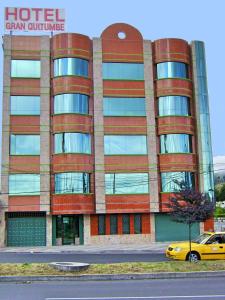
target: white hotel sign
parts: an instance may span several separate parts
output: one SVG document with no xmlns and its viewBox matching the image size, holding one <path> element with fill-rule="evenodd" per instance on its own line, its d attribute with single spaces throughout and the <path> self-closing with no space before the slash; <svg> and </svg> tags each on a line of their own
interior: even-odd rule
<svg viewBox="0 0 225 300">
<path fill-rule="evenodd" d="M 37 8 L 5 7 L 5 30 L 16 31 L 56 31 L 65 31 L 65 14 L 64 9 L 48 8 Z"/>
</svg>

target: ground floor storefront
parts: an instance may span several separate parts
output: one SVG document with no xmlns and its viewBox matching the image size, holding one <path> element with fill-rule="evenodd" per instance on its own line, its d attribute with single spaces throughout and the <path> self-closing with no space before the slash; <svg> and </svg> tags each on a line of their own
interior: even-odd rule
<svg viewBox="0 0 225 300">
<path fill-rule="evenodd" d="M 0 228 L 1 227 L 0 245 L 12 247 L 19 246 L 30 246 L 79 245 L 105 245 L 125 243 L 140 244 L 155 242 L 180 241 L 188 239 L 188 230 L 187 225 L 174 222 L 168 214 L 164 213 L 134 213 L 82 215 L 49 215 L 44 212 L 6 212 L 1 218 Z M 196 237 L 199 233 L 205 230 L 214 230 L 212 221 L 208 226 L 201 224 L 194 224 L 192 227 L 192 238 Z"/>
</svg>

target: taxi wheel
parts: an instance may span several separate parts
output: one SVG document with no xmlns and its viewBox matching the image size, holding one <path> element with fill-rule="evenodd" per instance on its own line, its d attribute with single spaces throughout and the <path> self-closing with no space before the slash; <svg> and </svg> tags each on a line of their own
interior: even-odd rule
<svg viewBox="0 0 225 300">
<path fill-rule="evenodd" d="M 198 252 L 192 252 L 188 254 L 186 258 L 187 261 L 196 262 L 200 260 L 200 256 Z"/>
</svg>

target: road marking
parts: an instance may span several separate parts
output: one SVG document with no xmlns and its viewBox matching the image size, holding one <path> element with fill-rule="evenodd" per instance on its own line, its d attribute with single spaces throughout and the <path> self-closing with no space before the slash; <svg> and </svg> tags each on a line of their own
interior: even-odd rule
<svg viewBox="0 0 225 300">
<path fill-rule="evenodd" d="M 204 295 L 180 296 L 174 295 L 176 296 L 152 296 L 134 297 L 98 297 L 74 298 L 47 298 L 44 300 L 109 300 L 130 299 L 170 299 L 188 299 L 193 298 L 197 299 L 202 298 L 204 299 L 211 298 L 211 299 L 220 298 L 224 297 L 225 300 L 225 293 L 224 295 Z"/>
</svg>

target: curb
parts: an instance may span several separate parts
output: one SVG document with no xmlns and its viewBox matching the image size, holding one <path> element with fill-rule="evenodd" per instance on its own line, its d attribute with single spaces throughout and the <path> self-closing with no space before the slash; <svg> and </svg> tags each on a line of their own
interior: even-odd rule
<svg viewBox="0 0 225 300">
<path fill-rule="evenodd" d="M 167 272 L 163 273 L 133 274 L 112 274 L 90 275 L 64 276 L 59 275 L 45 276 L 0 276 L 0 282 L 14 282 L 27 283 L 39 281 L 101 281 L 124 280 L 132 280 L 155 279 L 165 279 L 188 278 L 198 278 L 221 277 L 225 277 L 225 271 L 215 271 L 209 272 L 206 271 L 202 272 Z"/>
</svg>

